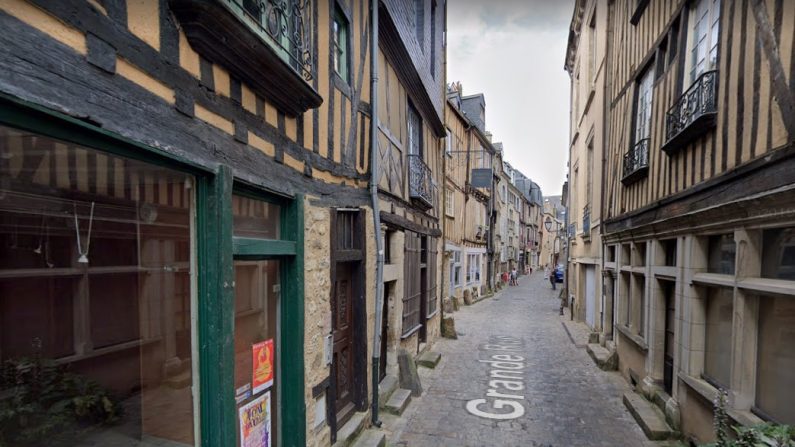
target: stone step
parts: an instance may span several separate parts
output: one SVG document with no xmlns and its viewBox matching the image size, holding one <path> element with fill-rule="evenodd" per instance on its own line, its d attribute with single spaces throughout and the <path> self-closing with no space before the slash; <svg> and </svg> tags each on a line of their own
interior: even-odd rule
<svg viewBox="0 0 795 447">
<path fill-rule="evenodd" d="M 351 417 L 337 432 L 337 439 L 333 447 L 348 447 L 352 446 L 357 436 L 363 431 L 366 421 L 366 412 L 356 412 Z"/>
<path fill-rule="evenodd" d="M 383 408 L 386 403 L 390 398 L 394 392 L 394 391 L 398 389 L 398 377 L 388 374 L 381 381 L 379 384 L 379 399 L 380 407 Z"/>
<path fill-rule="evenodd" d="M 665 420 L 665 416 L 655 406 L 638 394 L 632 392 L 628 392 L 623 395 L 623 402 L 643 431 L 649 440 L 665 440 L 670 438 L 673 434 L 671 429 Z"/>
<path fill-rule="evenodd" d="M 386 436 L 384 432 L 380 430 L 372 429 L 368 429 L 363 432 L 361 436 L 357 439 L 353 445 L 353 447 L 386 447 Z"/>
<path fill-rule="evenodd" d="M 441 354 L 431 351 L 425 351 L 418 357 L 417 362 L 418 365 L 433 369 L 437 366 L 441 358 Z"/>
<path fill-rule="evenodd" d="M 411 400 L 411 391 L 404 389 L 398 389 L 393 393 L 391 397 L 386 403 L 383 409 L 388 413 L 396 415 L 402 415 L 404 411 L 407 407 Z"/>
<path fill-rule="evenodd" d="M 615 370 L 617 367 L 617 362 L 613 358 L 616 354 L 597 343 L 589 343 L 586 348 L 586 350 L 599 368 L 603 370 Z"/>
</svg>

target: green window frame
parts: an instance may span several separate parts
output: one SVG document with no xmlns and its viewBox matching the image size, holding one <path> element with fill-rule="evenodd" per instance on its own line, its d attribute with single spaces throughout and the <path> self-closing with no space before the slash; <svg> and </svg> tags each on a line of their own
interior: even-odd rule
<svg viewBox="0 0 795 447">
<path fill-rule="evenodd" d="M 196 257 L 197 287 L 198 346 L 192 347 L 199 355 L 198 383 L 199 414 L 194 416 L 199 427 L 201 446 L 235 446 L 238 429 L 234 384 L 234 255 L 281 260 L 282 294 L 280 340 L 276 349 L 295 361 L 281 362 L 279 372 L 282 377 L 279 428 L 281 446 L 305 446 L 306 422 L 304 391 L 304 329 L 303 196 L 285 197 L 247 185 L 235 184 L 232 169 L 224 165 L 213 171 L 192 161 L 134 141 L 90 124 L 0 92 L 0 124 L 9 126 L 116 155 L 178 170 L 196 178 L 195 214 L 196 242 L 193 253 Z M 233 237 L 232 192 L 281 204 L 280 240 Z"/>
<path fill-rule="evenodd" d="M 350 28 L 348 19 L 340 7 L 341 6 L 335 4 L 332 26 L 332 54 L 334 71 L 347 83 L 350 83 L 349 66 Z"/>
</svg>

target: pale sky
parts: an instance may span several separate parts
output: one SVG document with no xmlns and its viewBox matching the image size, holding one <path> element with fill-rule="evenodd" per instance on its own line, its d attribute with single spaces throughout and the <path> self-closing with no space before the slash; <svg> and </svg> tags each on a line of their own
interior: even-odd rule
<svg viewBox="0 0 795 447">
<path fill-rule="evenodd" d="M 559 195 L 566 175 L 569 108 L 569 78 L 563 67 L 574 0 L 448 0 L 448 33 L 447 82 L 462 81 L 464 96 L 484 92 L 486 103 L 486 128 L 494 134 L 493 142 L 504 142 L 505 160 L 540 185 L 544 196 Z"/>
</svg>

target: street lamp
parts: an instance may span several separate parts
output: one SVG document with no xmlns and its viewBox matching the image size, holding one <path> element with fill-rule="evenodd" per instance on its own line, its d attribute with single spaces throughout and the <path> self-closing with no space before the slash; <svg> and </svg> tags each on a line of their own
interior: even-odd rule
<svg viewBox="0 0 795 447">
<path fill-rule="evenodd" d="M 545 221 L 544 223 L 545 229 L 546 227 L 547 232 L 551 232 L 552 222 L 552 221 L 550 216 L 547 216 Z"/>
</svg>

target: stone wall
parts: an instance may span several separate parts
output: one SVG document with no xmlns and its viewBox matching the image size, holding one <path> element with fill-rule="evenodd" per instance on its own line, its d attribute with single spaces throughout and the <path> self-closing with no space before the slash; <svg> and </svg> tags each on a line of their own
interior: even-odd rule
<svg viewBox="0 0 795 447">
<path fill-rule="evenodd" d="M 330 367 L 324 363 L 324 337 L 331 333 L 330 281 L 330 208 L 312 206 L 308 197 L 304 202 L 305 240 L 304 260 L 305 270 L 305 332 L 304 336 L 306 417 L 307 431 L 306 441 L 308 446 L 330 446 L 330 430 L 326 420 L 316 425 L 315 417 L 317 404 L 324 405 L 326 401 L 325 397 L 318 400 L 312 397 L 312 388 L 330 376 Z"/>
</svg>

